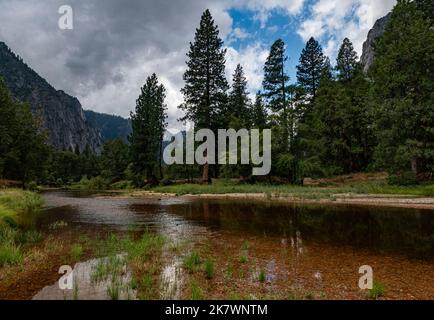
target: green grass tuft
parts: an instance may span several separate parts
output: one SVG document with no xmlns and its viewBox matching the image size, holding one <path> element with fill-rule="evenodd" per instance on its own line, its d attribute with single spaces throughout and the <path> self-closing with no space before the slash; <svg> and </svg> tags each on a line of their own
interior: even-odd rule
<svg viewBox="0 0 434 320">
<path fill-rule="evenodd" d="M 195 272 L 198 266 L 201 263 L 200 258 L 198 253 L 194 252 L 193 251 L 190 255 L 185 257 L 183 263 L 184 268 L 189 272 L 191 273 Z"/>
<path fill-rule="evenodd" d="M 214 266 L 214 262 L 210 259 L 207 259 L 205 262 L 205 272 L 207 279 L 212 279 L 214 276 L 215 270 Z"/>
<path fill-rule="evenodd" d="M 379 282 L 374 282 L 373 287 L 373 288 L 369 290 L 369 297 L 376 300 L 383 296 L 385 291 L 385 287 L 383 283 Z"/>
</svg>

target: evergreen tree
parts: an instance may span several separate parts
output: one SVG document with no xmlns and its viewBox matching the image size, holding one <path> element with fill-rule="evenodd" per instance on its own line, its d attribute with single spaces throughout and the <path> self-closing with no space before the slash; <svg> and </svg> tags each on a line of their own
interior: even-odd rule
<svg viewBox="0 0 434 320">
<path fill-rule="evenodd" d="M 223 48 L 223 42 L 219 36 L 219 30 L 213 19 L 209 10 L 206 10 L 202 16 L 199 27 L 196 31 L 194 43 L 190 43 L 190 50 L 188 54 L 187 70 L 184 75 L 185 86 L 182 90 L 184 97 L 184 104 L 179 107 L 185 111 L 185 116 L 182 120 L 189 120 L 194 122 L 196 129 L 206 128 L 216 131 L 224 119 L 223 115 L 227 98 L 226 93 L 228 89 L 228 85 L 225 73 L 225 59 L 226 49 Z M 203 166 L 203 181 L 210 182 L 209 167 L 208 163 Z"/>
<path fill-rule="evenodd" d="M 316 40 L 312 37 L 307 43 L 305 48 L 303 50 L 297 68 L 297 79 L 298 83 L 310 96 L 313 100 L 316 96 L 316 92 L 318 88 L 321 77 L 321 75 L 325 62 L 325 58 L 320 45 Z"/>
<path fill-rule="evenodd" d="M 264 103 L 263 100 L 261 92 L 258 92 L 256 95 L 255 102 L 252 106 L 251 115 L 252 113 L 252 125 L 254 128 L 263 129 L 267 128 L 267 118 L 268 116 L 266 108 Z"/>
<path fill-rule="evenodd" d="M 34 117 L 28 104 L 19 102 L 12 98 L 3 80 L 0 79 L 0 176 L 21 181 L 24 185 L 30 181 L 42 178 L 44 172 L 49 150 L 47 143 L 47 137 L 38 118 Z"/>
<path fill-rule="evenodd" d="M 322 72 L 321 73 L 320 86 L 322 81 L 332 80 L 334 76 L 333 74 L 333 70 L 329 57 L 326 57 L 325 60 Z"/>
<path fill-rule="evenodd" d="M 434 79 L 433 75 L 434 65 L 434 31 L 430 22 L 422 12 L 417 9 L 415 2 L 406 0 L 399 0 L 392 13 L 391 19 L 386 27 L 384 34 L 375 45 L 376 59 L 370 72 L 374 85 L 373 96 L 376 107 L 375 120 L 376 132 L 379 144 L 376 150 L 376 157 L 377 163 L 384 168 L 396 171 L 411 170 L 416 174 L 424 172 L 434 172 L 434 95 Z"/>
<path fill-rule="evenodd" d="M 4 82 L 0 77 L 0 177 L 4 176 L 4 167 L 7 161 L 8 154 L 10 151 L 14 133 L 17 129 L 13 127 L 15 116 L 12 100 L 10 96 L 9 92 Z"/>
<path fill-rule="evenodd" d="M 415 0 L 417 7 L 425 16 L 431 20 L 431 24 L 434 25 L 434 1 L 432 0 Z"/>
<path fill-rule="evenodd" d="M 285 54 L 285 43 L 279 38 L 272 46 L 264 67 L 264 76 L 263 85 L 264 91 L 263 95 L 266 99 L 268 103 L 268 107 L 274 112 L 279 113 L 280 123 L 282 130 L 282 141 L 285 145 L 284 150 L 289 151 L 290 142 L 289 139 L 289 126 L 288 87 L 289 76 L 285 73 L 285 62 L 287 61 L 287 57 Z"/>
<path fill-rule="evenodd" d="M 359 67 L 358 59 L 357 54 L 354 49 L 353 45 L 349 39 L 345 38 L 341 47 L 338 54 L 337 63 L 336 67 L 338 79 L 342 81 L 348 81 L 354 78 L 355 74 Z"/>
<path fill-rule="evenodd" d="M 242 66 L 238 64 L 234 73 L 233 78 L 232 89 L 229 95 L 228 108 L 229 106 L 228 114 L 231 118 L 235 118 L 239 123 L 240 127 L 244 128 L 248 128 L 250 125 L 250 116 L 248 111 L 250 106 L 251 102 L 248 96 L 249 94 L 247 90 L 247 80 L 244 74 Z"/>
<path fill-rule="evenodd" d="M 134 171 L 137 176 L 136 184 L 141 185 L 146 178 L 149 183 L 154 184 L 158 182 L 156 171 L 161 164 L 161 145 L 165 129 L 167 125 L 166 120 L 167 117 L 166 112 L 167 108 L 165 104 L 166 91 L 163 85 L 159 84 L 157 76 L 154 74 L 148 78 L 141 90 L 141 94 L 137 100 L 135 113 L 131 113 L 132 127 L 133 131 L 130 137 L 132 162 Z"/>
<path fill-rule="evenodd" d="M 101 154 L 102 171 L 102 175 L 111 182 L 116 182 L 122 180 L 124 177 L 124 173 L 127 168 L 129 164 L 129 160 L 128 155 L 129 151 L 128 146 L 122 139 L 118 139 L 107 141 L 104 145 L 103 150 Z"/>
</svg>

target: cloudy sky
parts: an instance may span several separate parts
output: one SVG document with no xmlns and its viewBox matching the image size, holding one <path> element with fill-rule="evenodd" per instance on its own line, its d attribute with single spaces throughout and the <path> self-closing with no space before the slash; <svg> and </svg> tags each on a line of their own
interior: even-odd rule
<svg viewBox="0 0 434 320">
<path fill-rule="evenodd" d="M 320 40 L 326 54 L 334 60 L 341 41 L 346 37 L 350 37 L 360 55 L 363 42 L 369 30 L 377 19 L 390 11 L 397 0 L 166 0 L 0 0 L 0 41 L 4 41 L 14 52 L 18 54 L 35 70 L 55 87 L 79 98 L 84 108 L 127 117 L 134 108 L 136 99 L 147 76 L 155 71 L 168 90 L 167 99 L 170 127 L 177 127 L 176 119 L 181 116 L 176 107 L 183 101 L 179 90 L 183 86 L 182 75 L 185 69 L 186 54 L 203 11 L 209 7 L 219 27 L 228 50 L 226 71 L 229 79 L 238 62 L 244 66 L 249 83 L 249 89 L 253 93 L 260 89 L 262 80 L 262 68 L 270 46 L 276 39 L 281 38 L 286 42 L 289 59 L 288 72 L 295 82 L 295 67 L 305 43 L 311 35 Z M 73 8 L 74 30 L 60 30 L 58 26 L 59 15 L 58 10 L 61 5 L 69 5 Z"/>
</svg>

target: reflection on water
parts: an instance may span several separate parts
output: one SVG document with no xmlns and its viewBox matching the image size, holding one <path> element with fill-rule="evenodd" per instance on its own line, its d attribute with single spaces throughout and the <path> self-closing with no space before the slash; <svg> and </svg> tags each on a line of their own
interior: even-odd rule
<svg viewBox="0 0 434 320">
<path fill-rule="evenodd" d="M 287 291 L 305 293 L 309 290 L 323 294 L 330 298 L 358 299 L 364 296 L 358 288 L 359 266 L 369 264 L 374 268 L 376 277 L 385 283 L 388 297 L 397 299 L 434 298 L 434 292 L 428 288 L 434 288 L 434 212 L 430 210 L 363 207 L 338 205 L 334 206 L 279 204 L 268 202 L 247 202 L 195 199 L 176 197 L 159 199 L 154 197 L 142 198 L 126 198 L 70 192 L 49 192 L 44 195 L 46 207 L 34 223 L 44 229 L 52 223 L 61 220 L 67 222 L 69 228 L 88 229 L 97 232 L 111 230 L 125 231 L 137 228 L 159 233 L 169 238 L 171 243 L 188 242 L 187 252 L 198 246 L 212 248 L 211 254 L 221 274 L 216 274 L 218 286 L 208 288 L 208 292 L 214 292 L 216 298 L 226 298 L 228 293 L 222 284 L 229 280 L 231 287 L 257 293 L 262 291 L 258 281 L 259 274 L 265 271 L 264 291 L 271 296 L 278 291 L 284 298 Z M 186 278 L 182 267 L 183 255 L 167 247 L 161 255 L 165 264 L 160 274 L 160 298 L 171 299 L 185 298 Z M 240 263 L 240 254 L 246 255 L 248 262 L 244 264 Z"/>
<path fill-rule="evenodd" d="M 60 289 L 59 282 L 53 284 L 44 288 L 33 297 L 33 300 L 109 300 L 113 299 L 109 293 L 115 290 L 119 290 L 117 299 L 122 300 L 136 300 L 136 291 L 131 289 L 129 285 L 131 282 L 132 276 L 130 271 L 124 265 L 125 271 L 117 279 L 110 278 L 98 281 L 94 281 L 92 278 L 98 265 L 102 263 L 108 263 L 108 258 L 102 258 L 100 259 L 94 259 L 84 262 L 75 264 L 72 273 L 72 280 L 73 282 L 72 289 L 64 290 Z M 124 259 L 123 255 L 118 255 L 118 259 Z M 113 287 L 117 285 L 117 289 Z"/>
<path fill-rule="evenodd" d="M 175 240 L 194 234 L 196 240 L 204 239 L 214 232 L 224 231 L 241 236 L 251 235 L 277 237 L 290 242 L 294 257 L 303 254 L 305 244 L 320 243 L 351 246 L 370 250 L 380 253 L 396 253 L 419 258 L 434 259 L 434 212 L 430 210 L 352 206 L 285 205 L 259 202 L 254 203 L 232 201 L 177 198 L 119 198 L 67 192 L 51 192 L 45 194 L 46 210 L 37 223 L 47 225 L 51 222 L 62 220 L 74 225 L 105 226 L 126 230 L 132 226 L 150 229 L 170 236 Z"/>
</svg>

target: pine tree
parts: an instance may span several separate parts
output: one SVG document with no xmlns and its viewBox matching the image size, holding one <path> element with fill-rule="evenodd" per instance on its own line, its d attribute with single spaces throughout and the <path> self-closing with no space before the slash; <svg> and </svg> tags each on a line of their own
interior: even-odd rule
<svg viewBox="0 0 434 320">
<path fill-rule="evenodd" d="M 102 169 L 102 175 L 112 183 L 122 180 L 124 176 L 124 173 L 128 166 L 129 162 L 128 153 L 129 153 L 128 146 L 123 140 L 119 139 L 110 140 L 105 143 L 101 155 Z"/>
<path fill-rule="evenodd" d="M 321 84 L 321 82 L 328 80 L 332 80 L 334 76 L 333 73 L 333 69 L 331 65 L 330 58 L 326 56 L 322 72 L 321 73 L 320 86 Z"/>
<path fill-rule="evenodd" d="M 234 73 L 233 78 L 232 89 L 229 96 L 229 100 L 228 105 L 229 109 L 227 112 L 229 117 L 237 119 L 236 120 L 242 128 L 248 128 L 250 125 L 250 116 L 248 111 L 251 104 L 251 102 L 248 96 L 249 94 L 247 90 L 247 80 L 244 74 L 242 66 L 238 64 Z"/>
<path fill-rule="evenodd" d="M 297 68 L 297 79 L 298 83 L 310 96 L 313 100 L 316 96 L 316 92 L 318 88 L 321 77 L 321 74 L 324 66 L 325 58 L 320 45 L 316 40 L 312 37 L 307 43 L 305 48 L 303 50 Z"/>
<path fill-rule="evenodd" d="M 33 180 L 42 178 L 49 151 L 46 132 L 42 128 L 41 121 L 36 117 L 34 117 L 28 104 L 19 102 L 12 98 L 3 80 L 0 78 L 0 176 L 21 181 L 23 185 Z"/>
<path fill-rule="evenodd" d="M 338 54 L 337 63 L 336 67 L 338 79 L 342 81 L 348 81 L 354 78 L 356 72 L 359 67 L 358 59 L 357 54 L 354 49 L 353 45 L 349 39 L 345 38 L 342 44 Z"/>
<path fill-rule="evenodd" d="M 432 0 L 415 0 L 417 7 L 425 16 L 431 20 L 431 24 L 434 25 L 434 1 Z"/>
<path fill-rule="evenodd" d="M 225 59 L 226 49 L 223 48 L 223 42 L 219 36 L 219 30 L 213 19 L 209 10 L 206 10 L 202 16 L 199 27 L 196 31 L 194 43 L 190 43 L 190 50 L 188 54 L 187 70 L 184 75 L 185 86 L 182 90 L 184 97 L 184 104 L 179 107 L 185 111 L 185 116 L 182 120 L 189 120 L 194 123 L 196 129 L 207 128 L 216 131 L 223 120 L 223 115 L 227 98 L 226 93 L 228 89 L 228 85 L 225 73 Z M 203 165 L 203 182 L 210 182 L 209 168 L 209 164 Z"/>
<path fill-rule="evenodd" d="M 289 76 L 285 73 L 285 63 L 288 59 L 285 53 L 285 43 L 279 38 L 272 46 L 264 67 L 264 76 L 263 85 L 264 91 L 263 95 L 266 99 L 269 107 L 274 112 L 279 113 L 280 123 L 282 130 L 282 141 L 285 145 L 286 152 L 288 151 L 290 146 L 289 135 L 289 120 L 288 87 Z"/>
<path fill-rule="evenodd" d="M 433 94 L 434 82 L 433 72 L 434 68 L 434 32 L 430 22 L 422 12 L 418 10 L 414 2 L 407 0 L 399 0 L 392 13 L 391 19 L 386 27 L 384 34 L 375 45 L 376 59 L 369 74 L 374 82 L 373 98 L 376 106 L 375 121 L 376 132 L 379 144 L 376 150 L 376 163 L 385 168 L 395 171 L 411 170 L 415 175 L 424 172 L 434 173 L 434 98 Z"/>
<path fill-rule="evenodd" d="M 167 116 L 166 113 L 167 108 L 165 104 L 166 91 L 163 85 L 159 84 L 157 76 L 154 74 L 148 78 L 141 90 L 141 94 L 137 100 L 136 105 L 135 113 L 131 113 L 132 127 L 133 131 L 130 137 L 131 147 L 131 153 L 134 171 L 137 176 L 136 184 L 141 185 L 146 177 L 148 182 L 154 184 L 158 182 L 156 171 L 161 163 L 161 152 L 160 148 L 166 126 L 167 126 L 166 120 Z"/>
<path fill-rule="evenodd" d="M 252 127 L 260 129 L 265 129 L 267 126 L 267 118 L 268 116 L 266 108 L 264 103 L 263 100 L 261 92 L 258 92 L 256 95 L 255 102 L 252 106 L 251 115 L 252 113 Z"/>
</svg>

